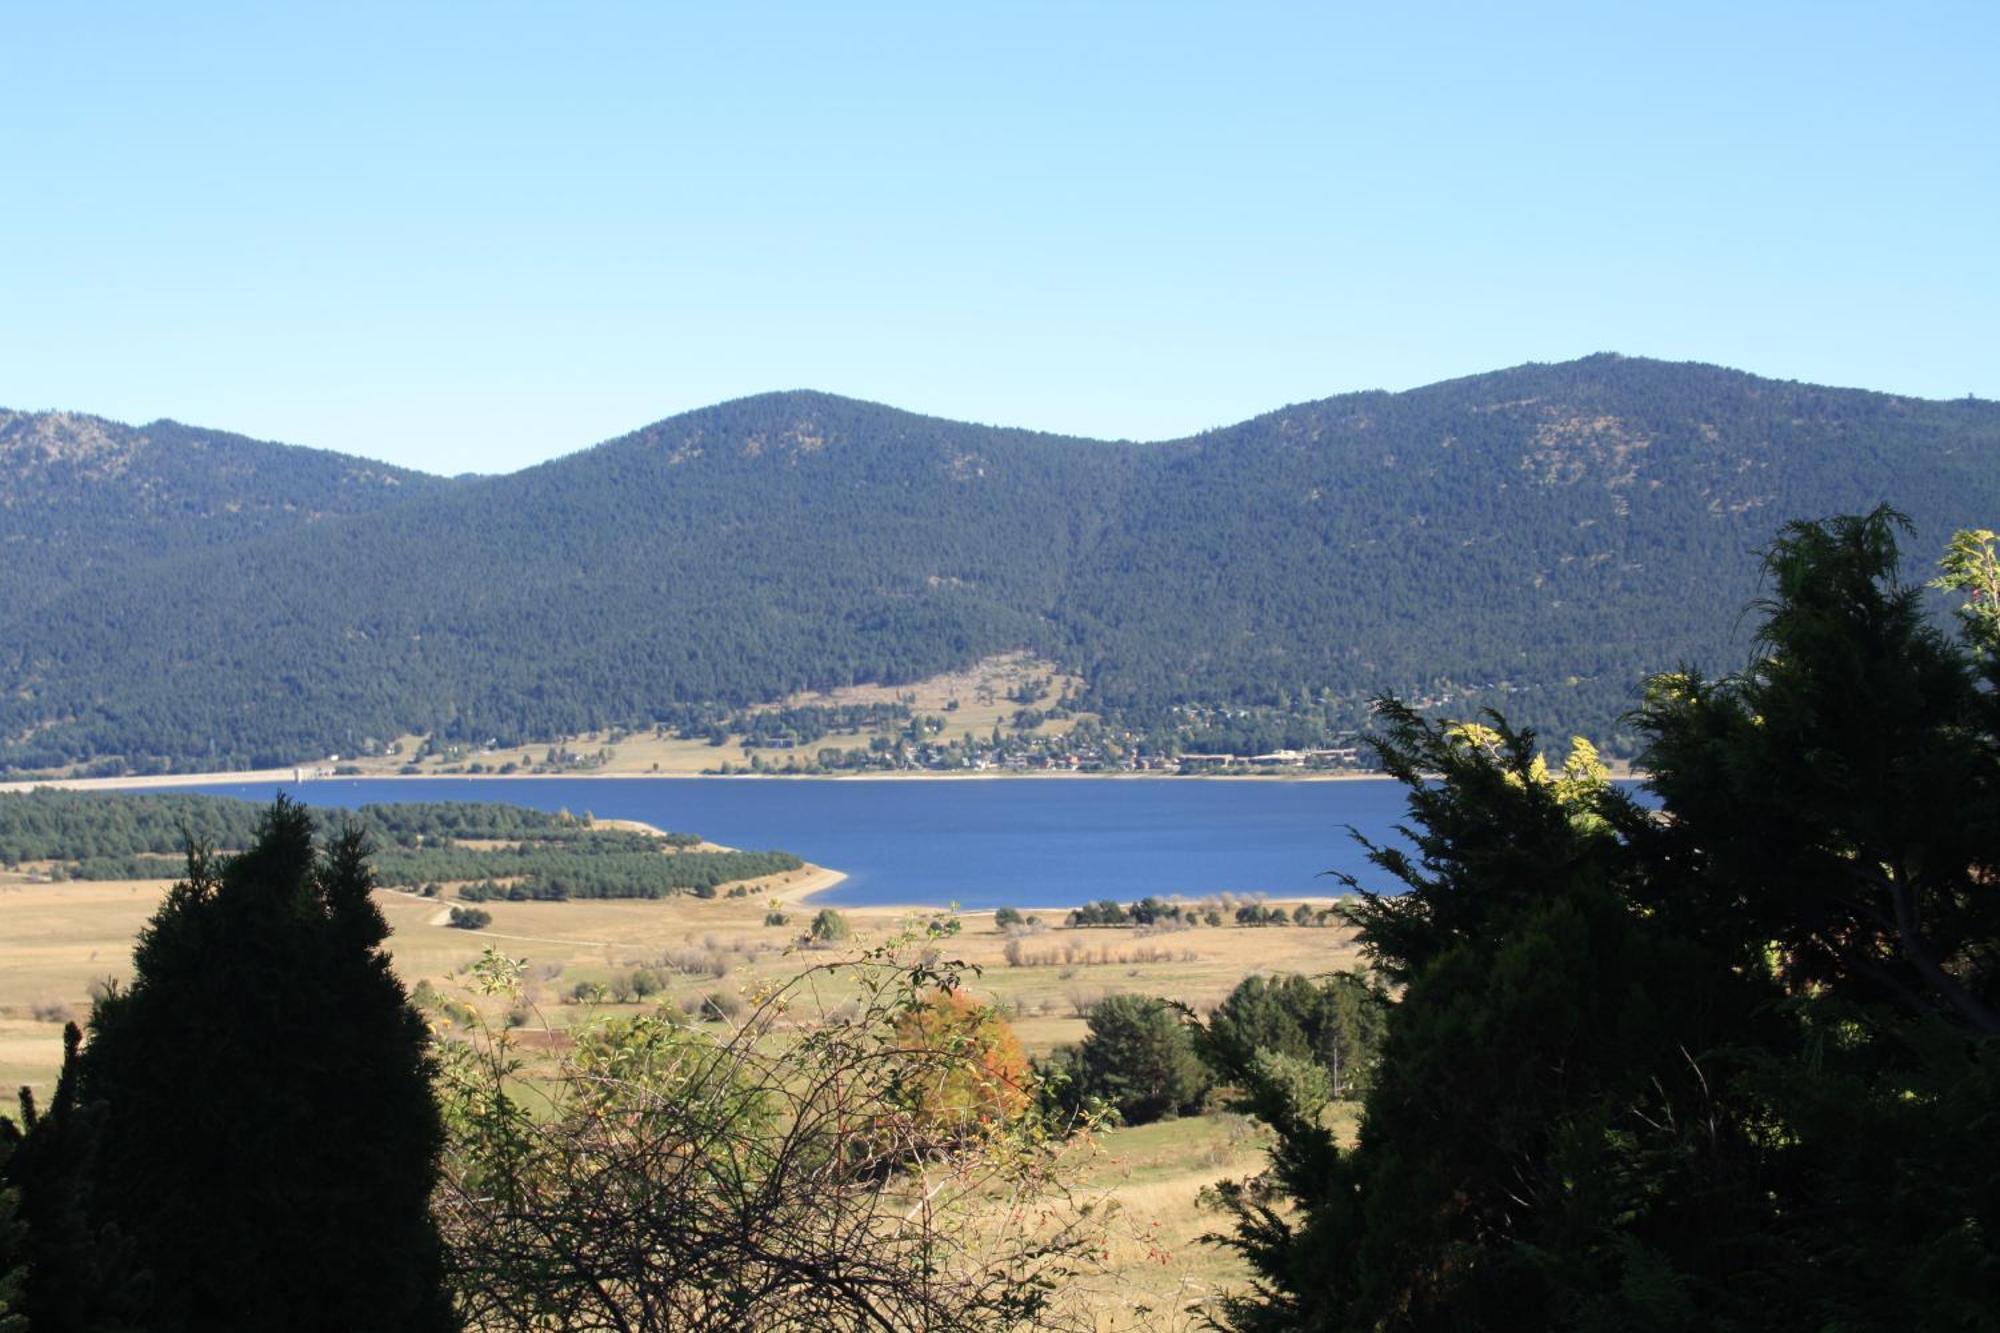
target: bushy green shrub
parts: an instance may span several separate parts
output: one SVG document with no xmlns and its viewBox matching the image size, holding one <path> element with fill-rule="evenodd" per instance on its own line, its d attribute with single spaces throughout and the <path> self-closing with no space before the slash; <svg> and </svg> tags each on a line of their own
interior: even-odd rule
<svg viewBox="0 0 2000 1333">
<path fill-rule="evenodd" d="M 1080 1045 L 1060 1049 L 1038 1068 L 1054 1090 L 1044 1106 L 1070 1116 L 1095 1104 L 1116 1112 L 1125 1123 L 1135 1125 L 1197 1111 L 1210 1086 L 1210 1077 L 1196 1049 L 1194 1036 L 1180 1012 L 1159 998 L 1122 994 L 1103 998 L 1089 1008 L 1087 1036 Z"/>
<path fill-rule="evenodd" d="M 699 1002 L 699 1016 L 705 1021 L 725 1021 L 735 1019 L 744 1012 L 744 1002 L 740 996 L 730 991 L 716 990 L 706 994 Z"/>
<path fill-rule="evenodd" d="M 1315 1063 L 1326 1072 L 1331 1098 L 1357 1097 L 1367 1090 L 1376 1068 L 1387 1023 L 1388 997 L 1378 981 L 1357 973 L 1338 973 L 1318 979 L 1296 974 L 1248 977 L 1211 1013 L 1202 1044 L 1202 1055 L 1219 1080 L 1240 1084 L 1250 1080 L 1258 1053 L 1268 1052 Z"/>
</svg>

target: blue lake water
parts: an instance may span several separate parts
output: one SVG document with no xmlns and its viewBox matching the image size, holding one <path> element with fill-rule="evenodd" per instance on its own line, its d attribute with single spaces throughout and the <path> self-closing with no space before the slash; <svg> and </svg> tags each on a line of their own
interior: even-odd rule
<svg viewBox="0 0 2000 1333">
<path fill-rule="evenodd" d="M 1281 899 L 1339 891 L 1328 870 L 1348 871 L 1388 889 L 1346 832 L 1347 825 L 1385 841 L 1404 812 L 1402 788 L 1389 781 L 1292 782 L 1165 779 L 858 780 L 576 779 L 337 779 L 284 787 L 311 806 L 351 808 L 366 803 L 445 800 L 496 801 L 641 821 L 739 847 L 784 849 L 849 875 L 842 884 L 814 899 L 833 904 L 957 904 L 965 908 L 1066 907 L 1105 897 L 1126 901 L 1149 894 L 1262 893 Z M 202 791 L 268 801 L 278 784 L 203 784 Z"/>
</svg>

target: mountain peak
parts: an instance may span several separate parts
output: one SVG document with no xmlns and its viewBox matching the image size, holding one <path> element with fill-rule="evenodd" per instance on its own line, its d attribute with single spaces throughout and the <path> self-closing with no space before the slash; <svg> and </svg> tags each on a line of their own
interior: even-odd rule
<svg viewBox="0 0 2000 1333">
<path fill-rule="evenodd" d="M 64 411 L 28 413 L 0 409 L 0 459 L 19 466 L 64 462 L 85 463 L 124 453 L 145 440 L 143 435 L 127 426 L 91 415 Z"/>
</svg>

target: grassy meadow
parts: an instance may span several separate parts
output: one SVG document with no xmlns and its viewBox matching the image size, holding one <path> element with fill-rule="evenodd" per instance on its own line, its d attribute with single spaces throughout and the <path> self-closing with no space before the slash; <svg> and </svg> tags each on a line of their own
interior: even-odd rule
<svg viewBox="0 0 2000 1333">
<path fill-rule="evenodd" d="M 985 658 L 966 669 L 899 686 L 857 685 L 825 691 L 802 692 L 754 711 L 777 711 L 786 708 L 905 703 L 917 714 L 941 717 L 946 727 L 932 739 L 938 743 L 986 737 L 998 726 L 1008 730 L 1019 705 L 1008 697 L 1028 680 L 1048 680 L 1045 703 L 1082 688 L 1082 680 L 1028 654 L 1012 653 Z M 588 732 L 564 739 L 562 745 L 578 755 L 604 757 L 584 770 L 592 776 L 694 776 L 726 766 L 747 770 L 757 755 L 770 770 L 780 772 L 826 745 L 843 749 L 866 748 L 875 738 L 894 739 L 886 728 L 836 732 L 796 752 L 747 749 L 734 734 L 718 747 L 701 738 L 684 739 L 647 732 Z M 368 776 L 398 776 L 413 761 L 420 775 L 433 776 L 458 772 L 475 761 L 491 769 L 512 761 L 526 772 L 540 766 L 553 741 L 538 741 L 514 748 L 432 755 L 412 760 L 424 738 L 415 735 L 398 738 L 398 754 L 342 758 L 342 764 Z M 1044 720 L 1027 735 L 1061 735 L 1077 724 L 1076 717 Z"/>
<path fill-rule="evenodd" d="M 459 1004 L 475 999 L 462 984 L 464 970 L 490 945 L 527 961 L 534 1011 L 519 1016 L 528 1027 L 561 1030 L 595 1011 L 663 1004 L 689 1010 L 714 995 L 722 1005 L 813 964 L 884 942 L 930 914 L 880 907 L 841 909 L 855 933 L 839 952 L 805 949 L 799 941 L 817 908 L 808 895 L 838 877 L 809 866 L 755 883 L 740 897 L 484 903 L 492 924 L 473 932 L 447 926 L 452 899 L 384 891 L 377 898 L 394 931 L 389 945 L 404 982 Z M 1253 971 L 1327 972 L 1359 961 L 1352 939 L 1341 929 L 1222 926 L 1149 933 L 1137 928 L 1061 929 L 1059 910 L 1039 914 L 1055 928 L 1022 939 L 1023 966 L 1007 963 L 1007 938 L 988 913 L 966 914 L 942 951 L 975 967 L 969 988 L 1001 1009 L 1031 1054 L 1082 1038 L 1088 1007 L 1117 992 L 1163 995 L 1204 1011 Z M 1100 1133 L 1076 1157 L 1079 1195 L 1111 1205 L 1108 1269 L 1087 1282 L 1102 1328 L 1176 1328 L 1184 1307 L 1241 1278 L 1231 1255 L 1198 1241 L 1219 1219 L 1196 1203 L 1205 1185 L 1259 1169 L 1266 1140 L 1243 1116 L 1219 1113 Z M 62 1019 L 87 1016 L 93 986 L 129 975 L 131 945 L 168 886 L 163 882 L 43 882 L 24 870 L 0 873 L 0 1080 L 48 1094 L 57 1068 Z M 620 1005 L 636 971 L 652 974 L 660 989 Z M 845 1000 L 836 990 L 818 998 L 830 1010 Z M 573 997 L 580 986 L 600 997 L 579 1004 Z M 785 925 L 765 924 L 773 909 L 789 916 Z"/>
</svg>

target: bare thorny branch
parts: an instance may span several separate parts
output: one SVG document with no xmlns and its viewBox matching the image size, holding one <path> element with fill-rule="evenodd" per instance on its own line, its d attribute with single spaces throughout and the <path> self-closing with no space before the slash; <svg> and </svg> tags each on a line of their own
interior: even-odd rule
<svg viewBox="0 0 2000 1333">
<path fill-rule="evenodd" d="M 445 1042 L 445 1093 L 454 1136 L 438 1207 L 464 1311 L 474 1328 L 538 1330 L 1063 1328 L 1083 1326 L 1064 1300 L 1064 1285 L 1098 1250 L 1093 1218 L 1070 1199 L 1058 1176 L 1063 1141 L 1033 1118 L 950 1125 L 914 1111 L 906 1091 L 964 1060 L 964 1051 L 910 1042 L 905 1017 L 939 986 L 955 986 L 959 968 L 881 949 L 857 959 L 820 963 L 757 996 L 741 1024 L 712 1037 L 661 1015 L 587 1022 L 546 1072 L 523 1061 L 510 1034 L 477 1024 L 469 1039 Z M 519 992 L 520 966 L 491 951 L 475 971 L 480 985 L 497 996 Z M 837 980 L 860 993 L 857 1011 L 835 1017 L 819 996 Z"/>
</svg>

